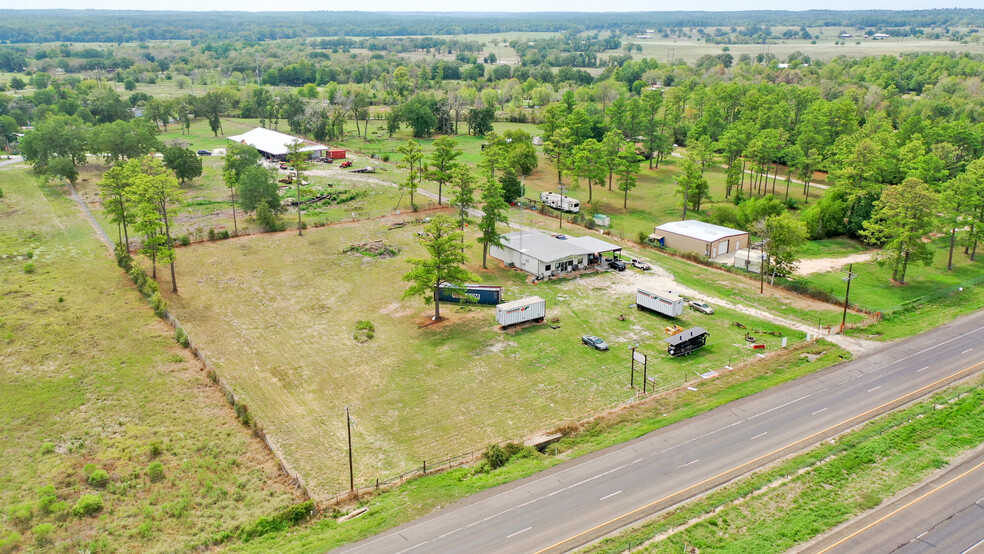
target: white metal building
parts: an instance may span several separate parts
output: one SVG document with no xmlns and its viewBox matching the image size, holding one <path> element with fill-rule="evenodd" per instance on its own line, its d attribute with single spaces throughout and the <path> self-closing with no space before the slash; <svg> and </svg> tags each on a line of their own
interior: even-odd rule
<svg viewBox="0 0 984 554">
<path fill-rule="evenodd" d="M 282 159 L 287 154 L 289 146 L 295 143 L 301 143 L 305 144 L 299 151 L 309 153 L 309 157 L 325 157 L 325 151 L 329 150 L 328 146 L 312 142 L 296 137 L 268 129 L 262 128 L 255 128 L 243 134 L 228 137 L 228 140 L 250 145 L 257 149 L 267 159 Z"/>
<path fill-rule="evenodd" d="M 508 266 L 517 267 L 533 275 L 555 276 L 572 271 L 601 266 L 605 253 L 611 253 L 614 258 L 621 252 L 621 247 L 593 237 L 572 237 L 563 235 L 553 236 L 536 231 L 524 230 L 503 235 L 503 248 L 492 246 L 489 252 L 491 256 L 503 262 Z"/>
<path fill-rule="evenodd" d="M 749 232 L 737 230 L 696 220 L 686 220 L 667 223 L 656 227 L 650 238 L 666 247 L 685 252 L 692 252 L 702 256 L 715 257 L 733 252 L 742 248 L 747 248 L 749 243 Z"/>
</svg>

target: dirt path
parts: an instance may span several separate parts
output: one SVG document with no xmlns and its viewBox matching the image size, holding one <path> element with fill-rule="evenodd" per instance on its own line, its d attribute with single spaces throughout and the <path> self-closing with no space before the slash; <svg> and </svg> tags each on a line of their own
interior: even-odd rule
<svg viewBox="0 0 984 554">
<path fill-rule="evenodd" d="M 865 252 L 834 258 L 828 258 L 808 259 L 800 260 L 798 267 L 794 272 L 795 275 L 807 275 L 832 271 L 840 269 L 851 263 L 856 263 L 865 262 L 871 260 L 876 252 L 875 250 L 870 250 Z"/>
<path fill-rule="evenodd" d="M 692 298 L 699 298 L 711 304 L 726 307 L 745 314 L 817 336 L 818 330 L 814 327 L 778 316 L 766 311 L 714 297 L 707 294 L 684 286 L 676 282 L 671 273 L 653 262 L 653 270 L 645 272 L 629 271 L 621 273 L 611 273 L 608 277 L 608 290 L 613 293 L 634 294 L 637 288 L 644 288 L 667 291 Z M 823 335 L 828 340 L 851 352 L 855 357 L 884 346 L 882 343 L 835 334 Z"/>
</svg>

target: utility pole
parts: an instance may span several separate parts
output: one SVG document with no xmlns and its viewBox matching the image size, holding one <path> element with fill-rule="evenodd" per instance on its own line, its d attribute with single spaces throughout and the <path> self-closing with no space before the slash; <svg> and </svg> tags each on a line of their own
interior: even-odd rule
<svg viewBox="0 0 984 554">
<path fill-rule="evenodd" d="M 560 227 L 562 230 L 563 217 L 564 211 L 564 193 L 566 186 L 564 185 L 559 185 L 559 189 L 561 194 L 560 212 L 560 218 L 559 216 L 560 223 Z"/>
<path fill-rule="evenodd" d="M 352 449 L 351 428 L 351 420 L 348 406 L 346 406 L 347 433 L 348 441 L 348 458 L 349 462 L 350 484 L 350 491 L 354 493 L 354 482 L 353 459 Z"/>
<path fill-rule="evenodd" d="M 843 333 L 846 323 L 846 318 L 849 302 L 850 285 L 852 280 L 857 277 L 857 274 L 853 273 L 853 263 L 850 263 L 847 275 L 841 279 L 847 283 L 841 328 L 841 333 Z"/>
</svg>

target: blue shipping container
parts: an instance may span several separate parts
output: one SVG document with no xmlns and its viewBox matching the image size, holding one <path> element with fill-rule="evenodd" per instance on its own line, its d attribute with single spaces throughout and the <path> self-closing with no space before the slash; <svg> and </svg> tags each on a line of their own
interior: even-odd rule
<svg viewBox="0 0 984 554">
<path fill-rule="evenodd" d="M 458 290 L 454 291 L 448 289 L 451 285 L 442 283 L 439 297 L 442 302 L 461 302 L 461 296 L 466 295 L 475 299 L 477 304 L 490 305 L 496 305 L 501 303 L 502 293 L 502 287 L 497 286 L 479 285 L 470 284 L 462 285 L 465 289 L 465 291 Z"/>
</svg>

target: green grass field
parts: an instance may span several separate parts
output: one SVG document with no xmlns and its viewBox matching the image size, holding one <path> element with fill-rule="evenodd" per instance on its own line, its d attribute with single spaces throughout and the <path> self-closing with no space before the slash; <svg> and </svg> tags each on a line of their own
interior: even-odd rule
<svg viewBox="0 0 984 554">
<path fill-rule="evenodd" d="M 856 240 L 845 237 L 834 237 L 826 239 L 808 241 L 799 252 L 800 257 L 804 259 L 813 259 L 841 257 L 864 252 L 873 248 Z"/>
<path fill-rule="evenodd" d="M 194 550 L 236 534 L 239 527 L 295 502 L 295 490 L 286 483 L 266 447 L 239 424 L 221 392 L 209 382 L 189 353 L 176 345 L 173 331 L 158 320 L 115 263 L 80 211 L 59 185 L 40 185 L 18 166 L 0 169 L 0 320 L 0 445 L 4 466 L 0 482 L 0 541 L 4 551 L 155 551 Z M 72 509 L 83 495 L 100 495 L 103 508 L 90 516 L 72 516 Z M 149 472 L 153 463 L 161 463 L 162 478 L 154 480 Z"/>
<path fill-rule="evenodd" d="M 729 324 L 739 316 L 725 309 L 710 317 L 687 311 L 677 322 L 684 327 L 703 325 L 713 337 L 709 346 L 684 360 L 666 357 L 663 328 L 672 321 L 627 307 L 634 302 L 634 288 L 620 274 L 604 274 L 529 286 L 517 271 L 479 269 L 480 250 L 472 249 L 470 266 L 485 282 L 504 285 L 509 299 L 535 294 L 548 300 L 548 317 L 559 317 L 559 330 L 542 325 L 504 333 L 498 330 L 491 307 L 443 307 L 447 321 L 429 326 L 431 309 L 415 299 L 401 300 L 405 259 L 423 253 L 412 237 L 417 226 L 389 231 L 384 221 L 310 229 L 302 239 L 291 233 L 258 236 L 180 249 L 178 263 L 179 296 L 169 296 L 171 307 L 186 329 L 304 475 L 313 493 L 325 497 L 344 490 L 346 481 L 343 407 L 350 406 L 357 422 L 354 430 L 356 482 L 362 485 L 420 465 L 484 447 L 491 442 L 518 438 L 565 420 L 590 414 L 633 397 L 628 385 L 628 347 L 634 342 L 651 355 L 650 371 L 661 386 L 696 379 L 696 374 L 753 356 L 743 339 L 743 331 Z M 350 244 L 380 239 L 403 250 L 395 259 L 381 259 L 340 252 Z M 598 353 L 580 345 L 579 336 L 590 333 L 604 337 L 612 346 L 612 352 Z M 368 319 L 376 326 L 375 339 L 360 345 L 352 337 L 357 321 Z M 741 315 L 751 328 L 782 331 L 795 343 L 805 335 Z M 781 339 L 767 336 L 768 350 L 777 348 Z"/>
</svg>

